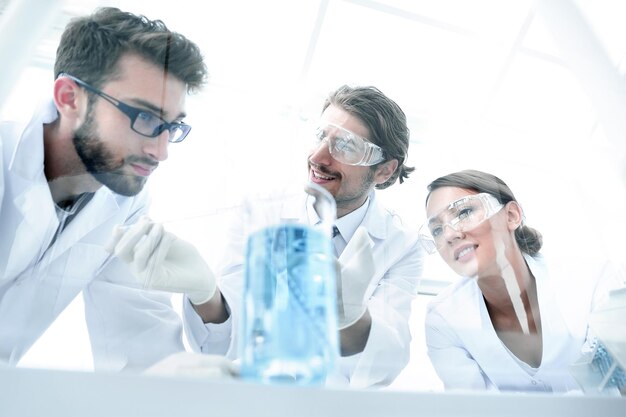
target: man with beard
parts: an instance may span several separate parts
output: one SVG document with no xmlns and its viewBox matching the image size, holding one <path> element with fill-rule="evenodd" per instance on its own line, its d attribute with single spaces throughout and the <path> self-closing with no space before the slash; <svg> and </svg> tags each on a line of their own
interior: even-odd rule
<svg viewBox="0 0 626 417">
<path fill-rule="evenodd" d="M 138 370 L 148 367 L 168 355 L 183 350 L 182 326 L 167 294 L 147 292 L 129 285 L 135 278 L 126 263 L 112 256 L 105 247 L 116 224 L 133 225 L 148 209 L 148 196 L 143 188 L 149 176 L 168 155 L 168 142 L 181 142 L 191 129 L 184 123 L 186 95 L 200 89 L 206 81 L 207 71 L 199 47 L 183 36 L 170 30 L 160 21 L 124 12 L 116 8 L 102 8 L 88 16 L 73 19 L 64 30 L 56 55 L 53 99 L 26 124 L 2 123 L 0 128 L 0 361 L 14 366 L 25 353 L 73 299 L 82 291 L 85 303 L 85 313 L 96 370 Z"/>
<path fill-rule="evenodd" d="M 404 113 L 397 104 L 375 87 L 356 87 L 344 86 L 329 95 L 324 105 L 320 123 L 316 131 L 316 143 L 308 158 L 309 180 L 330 192 L 336 201 L 337 213 L 336 230 L 333 240 L 338 257 L 363 227 L 371 243 L 374 270 L 361 270 L 359 274 L 349 274 L 343 269 L 338 280 L 343 288 L 350 288 L 357 293 L 338 293 L 341 358 L 336 372 L 327 379 L 328 386 L 348 384 L 354 387 L 381 386 L 390 384 L 408 362 L 411 335 L 409 329 L 410 307 L 422 269 L 422 252 L 416 234 L 402 227 L 397 216 L 383 208 L 376 198 L 375 188 L 383 190 L 397 181 L 402 182 L 413 169 L 405 165 L 409 142 L 409 132 Z M 224 354 L 231 359 L 237 356 L 237 325 L 242 293 L 244 240 L 236 232 L 223 263 L 217 271 L 221 286 L 207 303 L 185 302 L 184 313 L 191 346 L 198 351 L 211 354 Z M 289 202 L 282 205 L 280 221 L 314 224 L 320 220 L 306 195 L 294 205 Z"/>
</svg>

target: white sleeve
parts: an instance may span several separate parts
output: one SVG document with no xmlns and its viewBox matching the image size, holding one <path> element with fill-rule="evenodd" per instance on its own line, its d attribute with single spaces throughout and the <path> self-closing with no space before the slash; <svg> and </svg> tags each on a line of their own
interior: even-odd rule
<svg viewBox="0 0 626 417">
<path fill-rule="evenodd" d="M 209 354 L 226 355 L 232 342 L 231 338 L 232 332 L 232 314 L 228 305 L 229 317 L 224 323 L 215 324 L 213 323 L 204 323 L 199 315 L 197 314 L 188 298 L 184 295 L 183 300 L 183 313 L 185 333 L 190 346 L 193 351 Z"/>
<path fill-rule="evenodd" d="M 118 371 L 141 371 L 173 353 L 184 351 L 182 340 L 182 323 L 180 317 L 171 305 L 171 294 L 163 292 L 150 292 L 128 287 L 111 281 L 98 279 L 90 283 L 83 291 L 85 306 L 85 315 L 91 343 L 95 370 Z M 129 273 L 126 265 L 117 259 L 113 259 L 102 274 Z"/>
<path fill-rule="evenodd" d="M 484 375 L 476 361 L 474 360 L 445 320 L 441 315 L 429 308 L 425 320 L 425 335 L 428 355 L 437 374 L 443 383 L 446 390 L 455 389 L 462 389 L 485 390 L 490 384 L 485 379 Z"/>
<path fill-rule="evenodd" d="M 83 289 L 83 296 L 85 303 L 85 316 L 92 348 L 95 370 L 120 371 L 141 371 L 170 355 L 185 350 L 182 337 L 183 331 L 182 320 L 171 304 L 171 293 L 139 290 L 123 284 L 132 280 L 132 273 L 126 263 L 114 257 L 110 257 L 109 262 L 102 267 L 96 278 Z M 130 201 L 130 206 L 117 216 L 127 225 L 132 224 L 148 211 L 150 197 L 146 189 Z"/>
<path fill-rule="evenodd" d="M 183 318 L 185 325 L 187 339 L 192 349 L 199 352 L 225 355 L 232 359 L 237 358 L 237 344 L 238 324 L 243 290 L 244 244 L 245 238 L 244 234 L 243 213 L 237 210 L 229 220 L 230 226 L 228 235 L 223 237 L 226 244 L 215 272 L 219 289 L 226 303 L 226 307 L 229 313 L 229 318 L 223 323 L 218 324 L 212 323 L 204 323 L 185 297 L 184 301 Z"/>
<path fill-rule="evenodd" d="M 423 260 L 421 247 L 417 240 L 405 246 L 404 252 L 400 257 L 387 271 L 380 281 L 368 302 L 367 306 L 372 319 L 370 334 L 364 351 L 356 355 L 340 359 L 339 364 L 340 371 L 350 382 L 350 386 L 360 388 L 371 386 L 385 386 L 390 384 L 399 374 L 409 362 L 411 335 L 409 324 L 411 312 L 411 303 L 416 293 L 417 283 L 421 274 Z M 390 258 L 399 254 L 388 254 Z M 376 260 L 381 263 L 381 258 Z"/>
</svg>

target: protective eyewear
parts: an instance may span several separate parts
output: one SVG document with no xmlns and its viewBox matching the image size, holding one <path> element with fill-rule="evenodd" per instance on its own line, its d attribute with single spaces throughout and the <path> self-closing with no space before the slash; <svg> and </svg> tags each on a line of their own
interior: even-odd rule
<svg viewBox="0 0 626 417">
<path fill-rule="evenodd" d="M 180 122 L 169 123 L 150 112 L 126 104 L 122 102 L 81 80 L 69 74 L 64 73 L 59 75 L 68 77 L 84 88 L 88 91 L 97 95 L 112 104 L 130 119 L 130 126 L 132 130 L 141 135 L 152 138 L 159 136 L 161 133 L 167 130 L 169 134 L 168 141 L 172 143 L 178 143 L 185 139 L 192 127 Z"/>
<path fill-rule="evenodd" d="M 338 161 L 349 165 L 360 166 L 371 166 L 384 161 L 384 152 L 380 147 L 370 142 L 366 139 L 340 126 L 330 123 L 325 123 L 316 129 L 317 146 L 322 142 L 326 142 L 328 146 L 331 156 Z"/>
<path fill-rule="evenodd" d="M 449 227 L 456 232 L 466 232 L 475 228 L 498 212 L 504 206 L 495 197 L 487 193 L 481 193 L 474 195 L 470 195 L 452 202 L 445 208 L 435 215 L 429 218 L 425 224 L 419 230 L 419 238 L 423 246 L 428 253 L 432 254 L 438 249 L 445 245 L 446 241 L 445 234 L 445 227 Z"/>
</svg>

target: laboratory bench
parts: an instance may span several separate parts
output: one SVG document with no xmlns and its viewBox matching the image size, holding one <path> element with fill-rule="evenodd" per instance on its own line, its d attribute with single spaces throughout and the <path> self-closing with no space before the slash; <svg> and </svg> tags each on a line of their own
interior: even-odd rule
<svg viewBox="0 0 626 417">
<path fill-rule="evenodd" d="M 234 380 L 205 380 L 189 377 L 172 377 L 21 368 L 0 368 L 0 417 L 61 417 L 84 416 L 147 417 L 174 416 L 265 417 L 292 416 L 296 417 L 371 416 L 397 417 L 462 416 L 499 417 L 586 416 L 599 417 L 626 416 L 626 398 L 601 396 L 534 394 L 420 392 L 377 389 L 358 390 L 266 385 Z"/>
</svg>

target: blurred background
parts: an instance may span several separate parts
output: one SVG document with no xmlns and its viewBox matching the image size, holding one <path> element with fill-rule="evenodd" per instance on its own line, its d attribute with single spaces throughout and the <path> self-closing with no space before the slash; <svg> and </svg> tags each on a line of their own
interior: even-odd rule
<svg viewBox="0 0 626 417">
<path fill-rule="evenodd" d="M 170 146 L 170 159 L 157 170 L 149 182 L 153 193 L 153 218 L 167 223 L 167 228 L 197 245 L 212 264 L 219 259 L 221 234 L 225 231 L 224 215 L 248 193 L 306 179 L 306 156 L 312 139 L 311 124 L 319 115 L 326 94 L 343 84 L 374 85 L 397 102 L 407 115 L 411 134 L 408 164 L 417 168 L 407 182 L 378 193 L 387 207 L 398 212 L 407 225 L 417 228 L 422 223 L 426 184 L 441 175 L 468 167 L 494 173 L 510 185 L 524 209 L 527 223 L 544 234 L 544 252 L 556 253 L 571 262 L 584 262 L 591 258 L 610 259 L 626 274 L 626 91 L 623 74 L 626 67 L 626 3 L 608 0 L 298 0 L 165 1 L 31 0 L 0 0 L 0 61 L 4 67 L 0 85 L 0 118 L 27 119 L 39 102 L 51 96 L 55 50 L 63 28 L 71 17 L 88 13 L 98 6 L 115 6 L 159 20 L 196 42 L 204 53 L 211 76 L 207 89 L 188 99 L 186 122 L 194 127 L 187 141 Z M 19 366 L 88 370 L 92 368 L 89 345 L 82 315 L 82 299 L 77 299 L 24 358 Z M 441 390 L 441 385 L 431 367 L 423 346 L 423 321 L 425 305 L 435 293 L 456 278 L 435 254 L 428 258 L 413 309 L 411 363 L 389 389 L 414 390 Z"/>
</svg>

